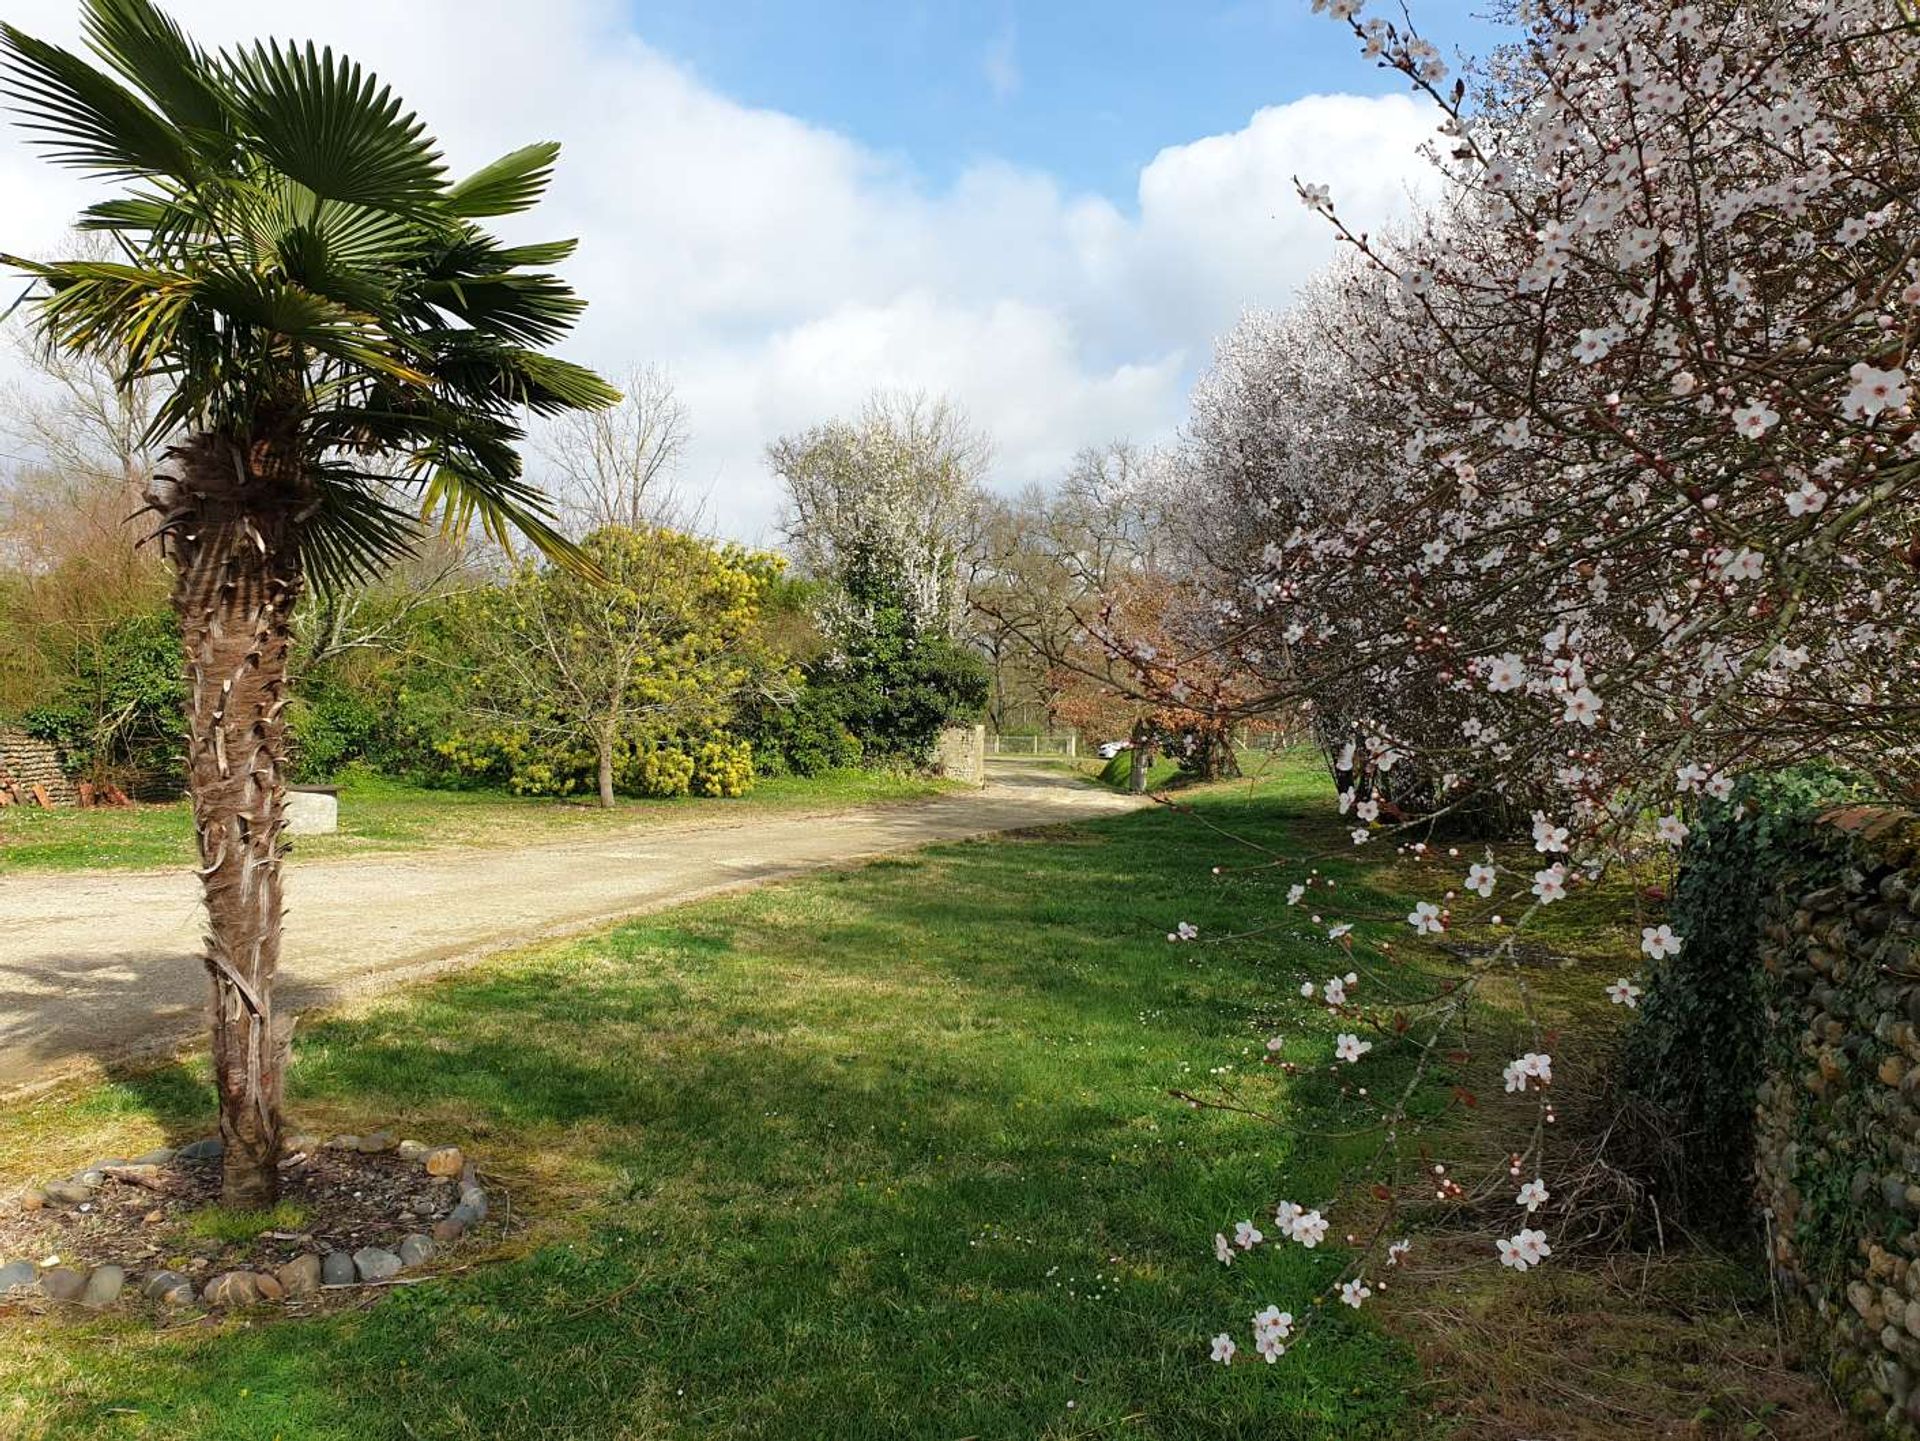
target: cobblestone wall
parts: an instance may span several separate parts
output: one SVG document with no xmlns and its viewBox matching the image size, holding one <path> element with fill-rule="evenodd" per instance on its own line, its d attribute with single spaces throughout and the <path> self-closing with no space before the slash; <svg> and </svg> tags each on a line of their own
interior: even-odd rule
<svg viewBox="0 0 1920 1441">
<path fill-rule="evenodd" d="M 55 805 L 76 805 L 78 798 L 74 782 L 61 769 L 57 753 L 53 746 L 13 727 L 0 727 L 0 776 L 8 777 L 26 794 L 36 783 L 44 786 Z"/>
<path fill-rule="evenodd" d="M 1755 1155 L 1776 1275 L 1786 1288 L 1806 1300 L 1828 1345 L 1831 1375 L 1841 1396 L 1884 1435 L 1920 1438 L 1920 1115 L 1920 817 L 1899 810 L 1859 808 L 1824 817 L 1810 863 L 1836 883 L 1777 898 L 1766 915 L 1761 942 L 1771 1041 L 1768 1074 L 1758 1093 Z"/>
</svg>

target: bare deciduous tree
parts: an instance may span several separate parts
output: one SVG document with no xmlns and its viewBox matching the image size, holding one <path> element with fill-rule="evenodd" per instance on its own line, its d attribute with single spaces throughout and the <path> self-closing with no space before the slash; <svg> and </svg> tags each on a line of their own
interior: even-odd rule
<svg viewBox="0 0 1920 1441">
<path fill-rule="evenodd" d="M 689 438 L 688 412 L 676 394 L 670 375 L 661 368 L 646 365 L 631 372 L 622 380 L 623 400 L 606 410 L 562 415 L 551 425 L 537 449 L 554 478 L 549 487 L 578 533 L 587 534 L 609 526 L 639 531 L 654 525 L 685 527 L 691 521 L 677 487 L 679 469 Z"/>
</svg>

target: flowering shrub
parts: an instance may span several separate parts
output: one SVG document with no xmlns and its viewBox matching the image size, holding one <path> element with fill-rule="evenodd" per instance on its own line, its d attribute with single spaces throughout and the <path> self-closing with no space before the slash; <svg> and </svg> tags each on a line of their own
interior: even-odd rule
<svg viewBox="0 0 1920 1441">
<path fill-rule="evenodd" d="M 1299 178 L 1300 199 L 1329 216 L 1348 254 L 1297 312 L 1233 343 L 1196 401 L 1194 483 L 1229 501 L 1231 539 L 1211 575 L 1217 623 L 1191 650 L 1213 668 L 1232 655 L 1263 677 L 1263 706 L 1306 706 L 1329 749 L 1353 844 L 1367 844 L 1422 810 L 1443 816 L 1494 797 L 1530 819 L 1536 863 L 1515 869 L 1410 843 L 1408 852 L 1442 872 L 1404 923 L 1424 937 L 1470 922 L 1499 931 L 1491 963 L 1515 960 L 1514 933 L 1624 860 L 1686 847 L 1704 809 L 1732 796 L 1739 775 L 1814 756 L 1845 763 L 1883 792 L 1911 794 L 1920 782 L 1914 614 L 1920 551 L 1913 505 L 1920 465 L 1908 359 L 1920 311 L 1920 161 L 1892 117 L 1911 115 L 1920 78 L 1920 24 L 1897 0 L 1787 0 L 1769 5 L 1661 0 L 1518 0 L 1519 40 L 1461 80 L 1412 28 L 1362 14 L 1360 0 L 1316 0 L 1377 62 L 1398 70 L 1435 106 L 1440 200 L 1406 232 L 1376 237 L 1346 227 L 1328 187 Z M 1410 1081 L 1372 1106 L 1382 1145 L 1361 1180 L 1389 1200 L 1420 1175 L 1410 1099 L 1453 1046 L 1484 965 L 1417 1005 L 1358 1006 L 1392 961 L 1375 928 L 1315 915 L 1351 970 L 1327 1005 L 1343 1020 L 1338 1059 L 1363 1070 L 1362 1031 L 1415 1060 Z M 1512 1181 L 1545 1174 L 1555 1057 L 1539 1042 L 1504 1065 L 1503 1084 L 1534 1116 L 1504 1167 Z M 1523 1272 L 1552 1258 L 1538 1192 L 1518 1190 L 1514 1230 L 1489 1239 L 1490 1258 Z M 1637 925 L 1645 959 L 1669 967 L 1691 941 L 1685 922 Z M 1361 1246 L 1339 1299 L 1364 1303 L 1383 1233 Z M 1165 686 L 1185 658 L 1162 655 L 1137 671 L 1142 687 Z M 1607 992 L 1622 1008 L 1638 1005 L 1645 977 L 1619 976 Z M 1463 1188 L 1443 1168 L 1428 1175 L 1440 1200 Z M 1291 898 L 1326 905 L 1308 874 Z"/>
<path fill-rule="evenodd" d="M 655 747 L 634 752 L 617 767 L 619 789 L 643 797 L 662 798 L 687 795 L 691 789 L 696 769 L 695 759 L 679 748 Z"/>
<path fill-rule="evenodd" d="M 754 782 L 754 767 L 751 746 L 743 741 L 713 740 L 700 745 L 692 754 L 691 791 L 697 795 L 720 798 L 742 797 L 751 790 Z"/>
</svg>

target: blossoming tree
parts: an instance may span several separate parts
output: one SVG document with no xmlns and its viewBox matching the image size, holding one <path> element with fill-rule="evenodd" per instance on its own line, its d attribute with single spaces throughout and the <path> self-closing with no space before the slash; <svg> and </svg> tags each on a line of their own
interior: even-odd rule
<svg viewBox="0 0 1920 1441">
<path fill-rule="evenodd" d="M 1434 890 L 1402 922 L 1422 936 L 1504 911 L 1507 960 L 1515 928 L 1644 845 L 1682 846 L 1702 797 L 1727 797 L 1741 772 L 1813 754 L 1833 758 L 1899 795 L 1920 784 L 1913 614 L 1920 542 L 1914 499 L 1920 468 L 1909 361 L 1920 310 L 1920 167 L 1905 136 L 1920 77 L 1920 23 L 1900 0 L 1788 0 L 1770 5 L 1642 0 L 1519 0 L 1514 43 L 1460 80 L 1410 26 L 1365 16 L 1356 0 L 1317 0 L 1372 59 L 1401 72 L 1434 106 L 1442 199 L 1406 232 L 1369 236 L 1345 224 L 1329 188 L 1299 176 L 1301 200 L 1327 214 L 1349 251 L 1307 310 L 1281 323 L 1312 359 L 1267 391 L 1233 381 L 1234 350 L 1197 407 L 1202 442 L 1258 435 L 1262 448 L 1232 481 L 1272 532 L 1212 576 L 1236 644 L 1277 656 L 1268 704 L 1337 704 L 1361 725 L 1336 758 L 1357 845 L 1383 827 L 1372 778 L 1408 763 L 1435 781 L 1439 809 L 1523 782 L 1537 861 L 1521 870 L 1413 846 L 1434 868 Z M 1365 1067 L 1370 1049 L 1410 1048 L 1415 1080 L 1368 1105 L 1382 1145 L 1359 1178 L 1391 1196 L 1416 1172 L 1444 1199 L 1460 1183 L 1415 1154 L 1409 1101 L 1485 968 L 1388 1020 L 1364 1002 L 1390 939 L 1359 913 L 1315 916 L 1340 954 L 1336 977 L 1306 989 L 1342 1021 L 1336 1064 Z M 1554 1058 L 1541 1043 L 1503 1066 L 1505 1089 L 1532 1102 L 1534 1123 L 1506 1160 L 1516 1220 L 1489 1250 L 1517 1271 L 1550 1257 L 1543 1152 L 1551 1131 Z M 1398 1259 L 1383 1230 L 1359 1246 L 1338 1298 L 1362 1305 L 1371 1273 Z M 1323 1209 L 1279 1206 L 1274 1239 L 1318 1245 Z M 1262 1312 L 1255 1348 L 1272 1360 L 1298 1323 Z M 1658 961 L 1687 941 L 1662 924 L 1640 928 L 1640 950 Z M 1351 697 L 1411 691 L 1423 704 L 1352 712 Z M 1250 1223 L 1218 1244 L 1224 1260 L 1267 1239 Z M 1332 909 L 1309 875 L 1289 892 L 1292 904 Z M 1364 434 L 1325 418 L 1340 403 L 1365 420 Z M 1631 1006 L 1641 984 L 1622 976 L 1608 995 Z M 1303 495 L 1302 466 L 1317 460 L 1322 481 Z M 1215 1339 L 1216 1360 L 1237 1354 L 1231 1336 Z"/>
</svg>

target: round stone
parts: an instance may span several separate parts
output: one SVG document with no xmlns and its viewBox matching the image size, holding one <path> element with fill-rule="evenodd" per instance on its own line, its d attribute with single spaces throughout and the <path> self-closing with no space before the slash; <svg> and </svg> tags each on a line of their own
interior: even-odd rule
<svg viewBox="0 0 1920 1441">
<path fill-rule="evenodd" d="M 425 1168 L 430 1175 L 441 1177 L 454 1177 L 459 1176 L 464 1165 L 464 1157 L 460 1148 L 448 1146 L 435 1149 L 425 1157 Z"/>
<path fill-rule="evenodd" d="M 151 1274 L 141 1286 L 141 1294 L 148 1299 L 163 1299 L 172 1291 L 184 1285 L 190 1287 L 190 1282 L 186 1276 L 174 1270 L 161 1270 Z"/>
<path fill-rule="evenodd" d="M 208 1305 L 225 1306 L 240 1306 L 255 1304 L 260 1298 L 256 1277 L 251 1272 L 238 1271 L 221 1274 L 206 1285 L 202 1298 Z"/>
<path fill-rule="evenodd" d="M 124 1269 L 118 1265 L 108 1264 L 96 1268 L 87 1279 L 81 1298 L 82 1304 L 95 1308 L 110 1306 L 118 1300 L 124 1287 L 126 1276 Z"/>
<path fill-rule="evenodd" d="M 411 1234 L 404 1238 L 398 1247 L 398 1256 L 403 1265 L 409 1267 L 418 1266 L 431 1259 L 435 1253 L 434 1243 L 428 1236 L 421 1234 Z"/>
<path fill-rule="evenodd" d="M 176 1159 L 190 1162 L 207 1161 L 220 1159 L 224 1153 L 224 1144 L 218 1136 L 211 1136 L 192 1142 L 176 1151 Z"/>
<path fill-rule="evenodd" d="M 0 1265 L 0 1296 L 15 1290 L 30 1289 L 37 1283 L 39 1273 L 38 1266 L 30 1260 L 16 1260 Z"/>
<path fill-rule="evenodd" d="M 317 1255 L 309 1254 L 300 1256 L 278 1268 L 276 1276 L 288 1296 L 296 1297 L 309 1294 L 318 1289 L 323 1279 L 322 1259 Z"/>
<path fill-rule="evenodd" d="M 403 1267 L 400 1257 L 391 1252 L 375 1247 L 364 1247 L 352 1254 L 353 1264 L 360 1279 L 364 1282 L 384 1280 L 396 1275 Z"/>
<path fill-rule="evenodd" d="M 61 1301 L 73 1301 L 80 1297 L 86 1285 L 86 1274 L 76 1268 L 60 1266 L 42 1273 L 39 1282 L 42 1293 L 51 1299 Z"/>
<path fill-rule="evenodd" d="M 351 1285 L 355 1282 L 357 1275 L 353 1259 L 349 1254 L 337 1251 L 326 1254 L 322 1262 L 322 1284 L 329 1286 Z"/>
</svg>

